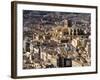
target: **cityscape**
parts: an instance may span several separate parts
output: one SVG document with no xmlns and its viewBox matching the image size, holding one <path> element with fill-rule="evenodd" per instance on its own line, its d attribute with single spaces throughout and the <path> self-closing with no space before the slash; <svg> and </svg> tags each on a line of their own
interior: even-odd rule
<svg viewBox="0 0 100 80">
<path fill-rule="evenodd" d="M 91 66 L 91 14 L 89 13 L 80 13 L 64 12 L 46 11 L 41 11 L 27 10 L 23 10 L 23 69 L 36 69 L 55 68 L 74 67 L 78 67 Z"/>
</svg>

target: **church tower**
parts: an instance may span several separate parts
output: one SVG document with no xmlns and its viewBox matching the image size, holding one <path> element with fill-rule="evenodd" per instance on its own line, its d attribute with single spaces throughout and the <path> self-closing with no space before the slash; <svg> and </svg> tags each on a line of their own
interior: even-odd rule
<svg viewBox="0 0 100 80">
<path fill-rule="evenodd" d="M 63 24 L 64 22 L 64 27 L 68 28 L 68 20 L 64 19 Z"/>
</svg>

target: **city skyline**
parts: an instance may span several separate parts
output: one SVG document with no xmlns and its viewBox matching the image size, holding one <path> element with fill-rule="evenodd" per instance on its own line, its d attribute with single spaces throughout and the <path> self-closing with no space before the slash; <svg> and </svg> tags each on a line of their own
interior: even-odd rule
<svg viewBox="0 0 100 80">
<path fill-rule="evenodd" d="M 91 64 L 91 37 L 90 39 L 91 33 L 91 14 L 89 13 L 80 13 L 62 12 L 57 12 L 41 11 L 23 10 L 23 69 L 29 69 L 44 68 L 48 68 L 67 67 L 73 67 L 77 66 L 81 67 L 86 66 L 90 66 Z"/>
</svg>

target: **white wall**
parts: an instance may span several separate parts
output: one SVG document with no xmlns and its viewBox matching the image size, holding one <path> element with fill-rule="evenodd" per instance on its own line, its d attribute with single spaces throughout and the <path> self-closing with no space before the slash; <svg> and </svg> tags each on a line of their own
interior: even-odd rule
<svg viewBox="0 0 100 80">
<path fill-rule="evenodd" d="M 11 66 L 10 66 L 11 64 L 11 11 L 10 13 L 11 7 L 10 9 L 11 5 L 11 0 L 0 0 L 0 80 L 13 80 L 15 79 L 11 79 L 10 76 L 10 72 L 11 68 L 10 70 Z M 34 80 L 100 80 L 100 70 L 99 68 L 99 72 L 98 74 L 82 75 L 68 76 L 52 77 L 38 78 L 34 78 Z M 98 13 L 99 15 L 100 13 L 100 0 L 30 0 L 28 1 L 46 2 L 57 3 L 72 4 L 87 5 L 97 5 L 99 9 Z M 98 35 L 100 34 L 100 27 L 98 27 Z M 25 79 L 28 80 L 33 80 L 33 78 L 27 78 L 29 79 Z M 100 41 L 100 37 L 98 36 L 98 41 Z M 99 21 L 97 22 L 100 22 L 100 19 L 98 14 L 98 16 Z M 98 45 L 99 48 L 100 46 L 100 42 L 98 42 L 99 47 Z M 100 57 L 100 55 L 100 54 L 97 55 L 99 56 L 97 57 Z M 97 66 L 100 67 L 100 64 Z M 23 1 L 27 1 L 29 0 L 25 0 Z M 99 60 L 100 62 L 100 58 L 99 58 L 98 62 Z M 98 26 L 100 25 L 99 23 Z M 100 51 L 97 52 L 99 53 L 99 52 L 100 52 Z M 23 78 L 22 80 L 24 80 Z"/>
</svg>

